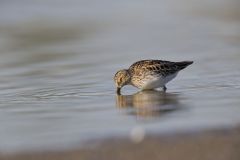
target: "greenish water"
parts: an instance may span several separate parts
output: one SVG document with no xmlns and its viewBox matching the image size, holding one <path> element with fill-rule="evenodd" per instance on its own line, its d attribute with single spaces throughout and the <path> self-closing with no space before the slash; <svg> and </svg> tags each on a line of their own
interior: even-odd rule
<svg viewBox="0 0 240 160">
<path fill-rule="evenodd" d="M 153 2 L 143 1 L 124 1 L 114 2 L 107 0 L 103 2 L 94 1 L 90 2 L 70 0 L 66 5 L 64 1 L 38 1 L 34 2 L 26 0 L 21 2 L 15 1 L 2 1 L 0 7 L 0 69 L 0 152 L 9 152 L 27 150 L 52 150 L 78 146 L 91 139 L 100 139 L 110 137 L 131 137 L 137 130 L 144 134 L 162 134 L 193 131 L 206 129 L 235 127 L 240 124 L 240 32 L 240 14 L 236 6 L 238 2 L 216 0 L 209 2 L 200 2 L 196 4 L 190 1 L 157 1 Z M 155 91 L 140 92 L 131 86 L 124 87 L 122 96 L 116 96 L 113 80 L 113 76 L 117 70 L 128 67 L 134 62 L 142 59 L 160 59 L 176 61 L 185 60 L 193 60 L 194 64 L 182 71 L 168 86 L 167 94 Z"/>
</svg>

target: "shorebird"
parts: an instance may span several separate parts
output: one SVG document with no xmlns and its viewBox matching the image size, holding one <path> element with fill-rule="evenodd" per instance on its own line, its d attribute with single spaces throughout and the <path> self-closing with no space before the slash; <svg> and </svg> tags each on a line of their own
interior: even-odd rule
<svg viewBox="0 0 240 160">
<path fill-rule="evenodd" d="M 115 84 L 117 88 L 117 93 L 120 94 L 121 88 L 126 85 L 132 85 L 142 90 L 149 90 L 159 88 L 163 88 L 163 92 L 167 90 L 166 85 L 171 80 L 176 77 L 179 71 L 185 68 L 189 65 L 193 63 L 193 61 L 188 61 L 174 62 L 159 60 L 140 60 L 142 61 L 138 61 L 131 65 L 128 69 L 124 69 L 120 70 L 115 74 L 114 78 Z"/>
</svg>

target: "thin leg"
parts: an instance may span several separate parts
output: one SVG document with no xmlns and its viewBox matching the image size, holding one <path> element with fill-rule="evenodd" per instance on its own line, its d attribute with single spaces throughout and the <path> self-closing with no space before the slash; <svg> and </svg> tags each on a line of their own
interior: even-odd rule
<svg viewBox="0 0 240 160">
<path fill-rule="evenodd" d="M 165 91 L 166 93 L 167 88 L 165 85 L 163 88 L 164 93 Z"/>
</svg>

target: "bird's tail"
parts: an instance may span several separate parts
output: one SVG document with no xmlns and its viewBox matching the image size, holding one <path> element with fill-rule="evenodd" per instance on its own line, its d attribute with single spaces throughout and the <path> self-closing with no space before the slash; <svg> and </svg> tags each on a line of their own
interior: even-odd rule
<svg viewBox="0 0 240 160">
<path fill-rule="evenodd" d="M 187 67 L 187 66 L 192 64 L 194 62 L 192 61 L 183 61 L 181 62 L 176 62 L 175 64 L 179 69 L 180 70 L 181 70 Z"/>
</svg>

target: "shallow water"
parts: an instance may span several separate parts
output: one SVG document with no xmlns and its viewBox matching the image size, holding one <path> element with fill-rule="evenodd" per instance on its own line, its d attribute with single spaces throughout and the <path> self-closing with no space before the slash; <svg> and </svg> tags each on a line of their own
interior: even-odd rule
<svg viewBox="0 0 240 160">
<path fill-rule="evenodd" d="M 35 149 L 43 150 L 65 148 L 77 146 L 88 140 L 119 136 L 131 137 L 136 131 L 147 134 L 175 133 L 181 131 L 192 131 L 213 128 L 226 128 L 239 125 L 240 121 L 240 90 L 240 20 L 240 14 L 236 6 L 238 2 L 217 0 L 209 2 L 200 2 L 196 3 L 189 1 L 158 1 L 154 2 L 144 1 L 125 1 L 113 2 L 108 0 L 88 2 L 70 0 L 67 5 L 62 1 L 34 1 L 27 0 L 22 2 L 14 1 L 2 1 L 0 7 L 0 68 L 0 152 L 9 152 Z M 123 87 L 123 95 L 117 97 L 112 79 L 115 72 L 119 69 L 127 67 L 137 60 L 150 58 L 176 61 L 185 60 L 194 60 L 194 64 L 182 71 L 173 81 L 168 84 L 168 90 L 165 95 L 160 91 L 153 91 L 139 92 L 134 88 L 129 86 Z"/>
</svg>

